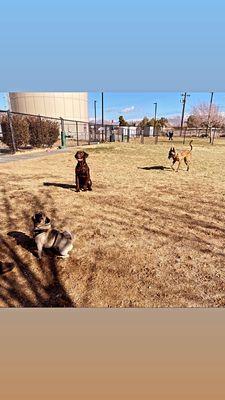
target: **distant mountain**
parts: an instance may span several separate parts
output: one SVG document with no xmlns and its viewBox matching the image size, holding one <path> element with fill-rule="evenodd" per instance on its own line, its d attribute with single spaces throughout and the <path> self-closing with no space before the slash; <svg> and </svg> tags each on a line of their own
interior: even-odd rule
<svg viewBox="0 0 225 400">
<path fill-rule="evenodd" d="M 117 120 L 116 122 L 115 119 L 112 123 L 112 120 L 104 120 L 104 124 L 107 125 L 117 125 L 119 124 Z M 103 124 L 102 123 L 102 121 L 103 120 L 100 119 L 96 120 L 96 123 L 99 125 Z M 89 123 L 93 124 L 95 123 L 94 119 L 89 119 Z"/>
<path fill-rule="evenodd" d="M 181 123 L 181 118 L 178 114 L 178 116 L 168 117 L 168 125 L 170 125 L 172 127 L 179 127 Z"/>
</svg>

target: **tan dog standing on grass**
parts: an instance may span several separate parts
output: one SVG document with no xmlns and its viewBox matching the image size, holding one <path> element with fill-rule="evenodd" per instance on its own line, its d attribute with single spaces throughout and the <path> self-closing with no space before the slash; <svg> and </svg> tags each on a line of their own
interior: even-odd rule
<svg viewBox="0 0 225 400">
<path fill-rule="evenodd" d="M 177 172 L 178 172 L 181 162 L 183 159 L 187 167 L 187 171 L 189 171 L 190 160 L 191 158 L 191 153 L 193 148 L 192 143 L 192 139 L 189 144 L 190 146 L 190 150 L 183 150 L 177 153 L 174 147 L 171 147 L 171 148 L 168 155 L 168 159 L 172 158 L 173 160 L 173 162 L 171 168 L 176 171 Z M 174 165 L 177 161 L 178 162 L 178 166 L 176 170 L 175 170 Z"/>
</svg>

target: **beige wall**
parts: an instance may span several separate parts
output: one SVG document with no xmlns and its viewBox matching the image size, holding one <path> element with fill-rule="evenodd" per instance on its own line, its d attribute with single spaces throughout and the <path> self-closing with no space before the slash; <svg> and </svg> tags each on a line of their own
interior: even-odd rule
<svg viewBox="0 0 225 400">
<path fill-rule="evenodd" d="M 88 121 L 88 94 L 85 92 L 29 92 L 26 93 L 22 92 L 11 92 L 9 94 L 11 109 L 12 111 L 45 116 L 68 119 L 73 119 L 81 121 Z"/>
</svg>

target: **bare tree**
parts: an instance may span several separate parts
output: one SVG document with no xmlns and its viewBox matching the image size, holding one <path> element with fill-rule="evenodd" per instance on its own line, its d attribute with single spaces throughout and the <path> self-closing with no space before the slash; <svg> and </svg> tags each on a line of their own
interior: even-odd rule
<svg viewBox="0 0 225 400">
<path fill-rule="evenodd" d="M 208 103 L 202 103 L 192 108 L 191 114 L 192 118 L 194 117 L 196 123 L 198 120 L 199 127 L 207 128 L 208 120 L 209 108 Z M 216 104 L 212 104 L 210 116 L 210 123 L 211 127 L 220 128 L 225 125 L 225 118 L 223 114 L 221 112 L 219 108 Z"/>
<path fill-rule="evenodd" d="M 202 121 L 200 117 L 199 119 L 199 116 L 194 115 L 190 115 L 187 119 L 187 127 L 190 128 L 200 128 L 201 126 Z"/>
</svg>

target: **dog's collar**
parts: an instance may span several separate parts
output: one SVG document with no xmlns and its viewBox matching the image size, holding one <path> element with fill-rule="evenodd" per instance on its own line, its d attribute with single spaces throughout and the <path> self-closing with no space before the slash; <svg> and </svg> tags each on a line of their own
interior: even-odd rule
<svg viewBox="0 0 225 400">
<path fill-rule="evenodd" d="M 47 225 L 42 227 L 36 228 L 34 228 L 33 232 L 34 236 L 36 236 L 41 233 L 45 232 L 51 228 L 51 225 L 49 224 L 45 224 Z"/>
</svg>

